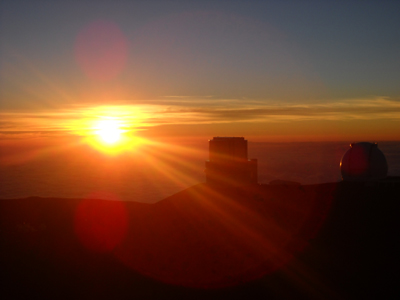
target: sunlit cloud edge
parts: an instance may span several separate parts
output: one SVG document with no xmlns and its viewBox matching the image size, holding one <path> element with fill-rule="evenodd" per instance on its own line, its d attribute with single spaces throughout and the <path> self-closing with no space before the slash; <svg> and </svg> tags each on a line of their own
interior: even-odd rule
<svg viewBox="0 0 400 300">
<path fill-rule="evenodd" d="M 382 96 L 362 99 L 347 99 L 309 104 L 283 103 L 271 103 L 260 101 L 240 101 L 236 99 L 200 99 L 190 102 L 191 105 L 185 105 L 186 100 L 179 103 L 135 104 L 103 105 L 72 105 L 66 108 L 48 109 L 33 112 L 29 111 L 9 111 L 1 112 L 0 133 L 4 135 L 40 132 L 44 134 L 69 134 L 86 135 L 91 130 L 90 123 L 94 120 L 104 117 L 113 117 L 121 119 L 124 124 L 124 129 L 128 131 L 141 131 L 154 126 L 173 124 L 203 124 L 249 122 L 255 123 L 276 122 L 321 121 L 377 120 L 382 119 L 396 121 L 400 121 L 400 100 Z M 214 102 L 214 106 L 205 106 L 205 102 Z M 193 106 L 194 102 L 198 105 Z"/>
</svg>

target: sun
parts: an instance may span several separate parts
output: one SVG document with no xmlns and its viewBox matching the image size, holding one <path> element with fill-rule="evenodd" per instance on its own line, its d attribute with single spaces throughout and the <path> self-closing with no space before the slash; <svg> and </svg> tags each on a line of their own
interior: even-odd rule
<svg viewBox="0 0 400 300">
<path fill-rule="evenodd" d="M 120 141 L 121 140 L 121 136 L 124 131 L 121 127 L 121 125 L 119 121 L 115 119 L 104 119 L 106 120 L 101 120 L 97 123 L 96 130 L 97 128 L 96 133 L 101 140 L 102 141 L 107 144 L 114 144 Z"/>
</svg>

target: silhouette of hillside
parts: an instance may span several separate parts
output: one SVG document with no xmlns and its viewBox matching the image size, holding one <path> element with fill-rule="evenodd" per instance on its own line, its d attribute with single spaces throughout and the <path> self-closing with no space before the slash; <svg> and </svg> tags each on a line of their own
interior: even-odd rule
<svg viewBox="0 0 400 300">
<path fill-rule="evenodd" d="M 292 298 L 315 299 L 354 299 L 374 296 L 387 299 L 399 292 L 397 281 L 397 214 L 400 185 L 395 182 L 388 186 L 366 186 L 362 183 L 350 184 L 343 182 L 315 185 L 256 185 L 238 188 L 212 188 L 204 183 L 196 185 L 154 204 L 86 199 L 29 198 L 0 201 L 1 239 L 0 265 L 4 276 L 1 293 L 9 298 L 38 296 L 42 298 L 151 299 L 169 298 L 214 299 L 242 299 L 246 297 L 276 299 Z"/>
</svg>

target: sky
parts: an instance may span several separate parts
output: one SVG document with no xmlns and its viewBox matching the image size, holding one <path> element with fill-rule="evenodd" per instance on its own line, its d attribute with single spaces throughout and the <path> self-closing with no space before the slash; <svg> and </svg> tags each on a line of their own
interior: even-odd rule
<svg viewBox="0 0 400 300">
<path fill-rule="evenodd" d="M 400 1 L 223 1 L 21 1 L 0 1 L 0 140 L 43 138 L 82 138 L 94 134 L 99 120 L 114 120 L 124 133 L 147 138 L 210 138 L 214 136 L 242 136 L 255 141 L 375 141 L 400 140 Z"/>
</svg>

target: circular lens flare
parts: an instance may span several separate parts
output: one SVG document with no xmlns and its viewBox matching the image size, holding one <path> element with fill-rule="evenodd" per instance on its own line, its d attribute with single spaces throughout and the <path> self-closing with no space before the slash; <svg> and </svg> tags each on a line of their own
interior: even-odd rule
<svg viewBox="0 0 400 300">
<path fill-rule="evenodd" d="M 122 71 L 126 63 L 128 52 L 128 43 L 126 38 L 118 26 L 114 22 L 98 20 L 89 24 L 81 30 L 77 36 L 75 43 L 75 57 L 78 64 L 87 76 L 92 79 L 103 82 L 108 81 L 118 76 Z"/>
<path fill-rule="evenodd" d="M 128 217 L 125 206 L 121 201 L 85 199 L 79 204 L 75 213 L 75 231 L 82 244 L 88 249 L 95 252 L 110 252 L 123 240 L 127 232 L 128 224 Z"/>
</svg>

